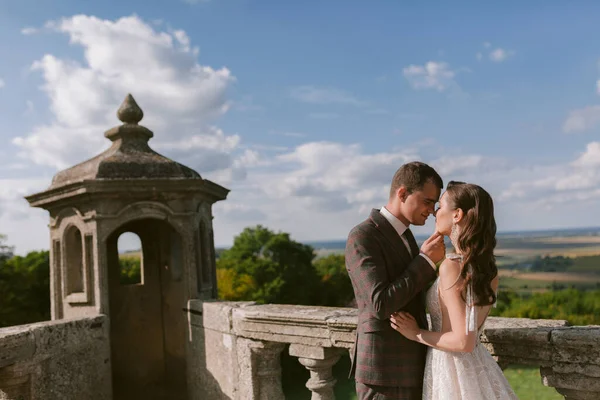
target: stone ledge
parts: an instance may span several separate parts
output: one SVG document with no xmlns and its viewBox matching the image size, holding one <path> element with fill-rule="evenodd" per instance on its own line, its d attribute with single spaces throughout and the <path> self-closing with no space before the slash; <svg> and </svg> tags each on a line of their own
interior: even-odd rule
<svg viewBox="0 0 600 400">
<path fill-rule="evenodd" d="M 234 309 L 255 305 L 257 303 L 251 302 L 235 302 L 217 301 L 211 300 L 207 301 L 194 299 L 188 301 L 188 308 L 184 310 L 188 313 L 189 322 L 193 326 L 217 331 L 225 333 L 229 333 L 233 332 L 232 313 Z"/>
<path fill-rule="evenodd" d="M 268 304 L 249 306 L 233 310 L 233 330 L 237 335 L 254 339 L 290 343 L 304 344 L 310 346 L 332 347 L 351 348 L 354 342 L 357 319 L 357 309 L 311 306 L 283 305 Z"/>
<path fill-rule="evenodd" d="M 0 394 L 3 390 L 12 398 L 35 399 L 74 398 L 87 398 L 89 393 L 94 393 L 95 399 L 110 400 L 111 393 L 109 330 L 108 317 L 104 315 L 97 316 L 50 321 L 11 327 L 0 330 Z"/>
<path fill-rule="evenodd" d="M 14 361 L 21 360 L 41 355 L 62 354 L 66 343 L 73 350 L 81 346 L 81 332 L 86 332 L 87 337 L 102 339 L 106 328 L 107 318 L 103 315 L 99 316 L 67 319 L 41 322 L 10 327 L 0 329 L 0 367 L 8 364 L 10 358 Z"/>
<path fill-rule="evenodd" d="M 358 309 L 312 306 L 265 304 L 261 305 L 245 302 L 204 302 L 204 317 L 212 316 L 209 320 L 205 319 L 204 326 L 221 332 L 251 339 L 313 346 L 351 348 L 355 339 Z M 600 365 L 600 327 L 569 327 L 567 321 L 534 319 L 491 317 L 487 321 L 481 337 L 482 344 L 487 347 L 492 355 L 506 363 L 520 363 L 541 366 L 549 366 L 557 362 Z M 199 302 L 189 308 L 199 307 Z"/>
</svg>

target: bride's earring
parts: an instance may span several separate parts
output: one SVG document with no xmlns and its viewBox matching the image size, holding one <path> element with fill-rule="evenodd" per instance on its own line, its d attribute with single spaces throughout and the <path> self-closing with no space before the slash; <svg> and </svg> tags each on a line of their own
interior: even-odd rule
<svg viewBox="0 0 600 400">
<path fill-rule="evenodd" d="M 458 228 L 458 227 L 453 221 L 450 235 L 450 239 L 453 246 L 455 252 L 458 252 L 458 246 L 457 248 L 459 235 Z"/>
</svg>

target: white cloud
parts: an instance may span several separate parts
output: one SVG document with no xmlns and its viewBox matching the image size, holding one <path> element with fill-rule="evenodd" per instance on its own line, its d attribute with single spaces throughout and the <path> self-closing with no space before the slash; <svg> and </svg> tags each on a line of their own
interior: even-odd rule
<svg viewBox="0 0 600 400">
<path fill-rule="evenodd" d="M 476 53 L 476 58 L 478 61 L 482 61 L 484 57 L 484 53 L 486 53 L 489 60 L 493 62 L 499 63 L 505 61 L 509 58 L 515 55 L 515 51 L 499 47 L 492 49 L 492 44 L 489 42 L 484 42 L 483 45 L 485 51 Z"/>
<path fill-rule="evenodd" d="M 249 157 L 255 166 L 249 169 L 248 179 L 233 184 L 228 200 L 215 206 L 215 228 L 217 243 L 224 243 L 226 236 L 218 233 L 225 229 L 232 236 L 247 226 L 260 223 L 272 229 L 291 232 L 297 240 L 310 240 L 343 238 L 354 224 L 365 218 L 372 207 L 379 207 L 387 201 L 390 180 L 398 167 L 408 160 L 419 159 L 418 155 L 410 151 L 393 151 L 368 154 L 359 145 L 328 142 L 308 142 L 266 160 L 259 157 Z"/>
<path fill-rule="evenodd" d="M 586 146 L 586 150 L 574 161 L 565 165 L 551 165 L 538 167 L 532 172 L 521 174 L 520 178 L 511 183 L 502 194 L 503 199 L 517 198 L 530 202 L 534 205 L 542 205 L 549 209 L 570 200 L 572 207 L 581 207 L 584 201 L 600 197 L 600 169 L 600 142 L 591 142 Z"/>
<path fill-rule="evenodd" d="M 269 217 L 264 212 L 256 208 L 253 208 L 243 204 L 238 204 L 226 202 L 219 205 L 219 213 L 225 217 L 233 220 L 246 222 L 249 221 L 253 222 L 267 219 Z"/>
<path fill-rule="evenodd" d="M 587 145 L 585 152 L 581 154 L 579 158 L 573 162 L 574 167 L 588 168 L 600 167 L 600 142 L 592 142 Z"/>
<path fill-rule="evenodd" d="M 30 35 L 34 34 L 38 32 L 38 29 L 33 27 L 26 27 L 21 30 L 21 34 L 26 35 Z"/>
<path fill-rule="evenodd" d="M 47 54 L 33 64 L 31 69 L 41 72 L 45 83 L 42 88 L 49 98 L 53 119 L 50 123 L 36 126 L 29 134 L 12 140 L 21 150 L 21 156 L 38 164 L 63 169 L 98 153 L 111 143 L 102 136 L 105 130 L 118 124 L 114 113 L 127 93 L 132 93 L 145 113 L 143 124 L 156 133 L 151 145 L 164 149 L 167 156 L 176 155 L 186 160 L 202 174 L 206 171 L 233 168 L 234 155 L 240 140 L 238 135 L 227 135 L 211 124 L 228 110 L 227 91 L 234 78 L 227 68 L 215 69 L 197 63 L 198 52 L 185 32 L 178 30 L 170 32 L 159 31 L 136 16 L 124 17 L 114 21 L 101 19 L 92 16 L 78 15 L 50 22 L 45 25 L 48 29 L 68 35 L 71 44 L 83 48 L 84 64 Z"/>
<path fill-rule="evenodd" d="M 2 88 L 6 85 L 5 84 L 4 80 L 0 79 L 0 88 Z"/>
<path fill-rule="evenodd" d="M 496 48 L 496 49 L 490 52 L 489 55 L 490 60 L 494 62 L 502 62 L 504 61 L 514 54 L 514 52 L 512 51 L 500 48 Z"/>
<path fill-rule="evenodd" d="M 299 101 L 315 104 L 340 104 L 358 106 L 364 105 L 364 103 L 345 91 L 329 87 L 321 88 L 313 86 L 299 86 L 291 89 L 290 93 L 291 97 Z"/>
<path fill-rule="evenodd" d="M 472 171 L 481 167 L 484 159 L 481 155 L 470 155 L 464 156 L 444 156 L 432 162 L 432 165 L 440 175 L 445 176 L 455 175 L 461 171 L 470 170 Z"/>
<path fill-rule="evenodd" d="M 404 76 L 415 89 L 434 89 L 441 92 L 455 86 L 457 86 L 454 80 L 456 73 L 455 71 L 451 70 L 448 64 L 444 62 L 429 61 L 422 66 L 418 65 L 410 65 L 404 68 L 403 71 Z"/>
<path fill-rule="evenodd" d="M 348 145 L 330 142 L 309 142 L 298 146 L 290 152 L 276 156 L 269 172 L 258 173 L 264 185 L 263 192 L 270 198 L 280 200 L 294 198 L 301 200 L 305 207 L 309 207 L 318 212 L 329 210 L 333 204 L 338 204 L 338 208 L 361 207 L 365 191 L 372 193 L 374 189 L 385 200 L 385 187 L 398 167 L 406 161 L 418 158 L 416 154 L 409 152 L 386 152 L 371 154 L 364 154 L 360 146 L 355 144 Z"/>
<path fill-rule="evenodd" d="M 47 212 L 43 210 L 30 208 L 24 196 L 43 190 L 50 184 L 49 179 L 0 179 L 0 225 L 1 229 L 0 233 L 7 235 L 9 245 L 15 245 L 17 254 L 23 254 L 29 251 L 48 247 L 49 234 L 47 226 L 49 221 Z"/>
<path fill-rule="evenodd" d="M 590 129 L 597 125 L 600 121 L 600 105 L 596 105 L 594 106 L 589 106 L 582 109 L 571 111 L 563 125 L 563 131 L 566 133 L 571 133 L 585 131 Z"/>
</svg>

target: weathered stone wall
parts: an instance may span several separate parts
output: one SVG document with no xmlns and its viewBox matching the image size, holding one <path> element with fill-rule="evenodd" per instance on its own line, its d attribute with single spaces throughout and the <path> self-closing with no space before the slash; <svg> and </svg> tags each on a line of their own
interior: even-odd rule
<svg viewBox="0 0 600 400">
<path fill-rule="evenodd" d="M 0 399 L 23 400 L 48 400 L 53 399 L 78 400 L 83 399 L 108 400 L 112 398 L 110 362 L 109 323 L 106 316 L 101 316 L 44 322 L 0 329 Z"/>
<path fill-rule="evenodd" d="M 188 346 L 188 384 L 190 400 L 213 399 L 234 399 L 239 398 L 238 377 L 246 369 L 238 365 L 237 338 L 233 333 L 231 321 L 233 308 L 249 303 L 207 302 L 199 300 L 190 300 L 188 304 L 189 335 Z"/>
</svg>

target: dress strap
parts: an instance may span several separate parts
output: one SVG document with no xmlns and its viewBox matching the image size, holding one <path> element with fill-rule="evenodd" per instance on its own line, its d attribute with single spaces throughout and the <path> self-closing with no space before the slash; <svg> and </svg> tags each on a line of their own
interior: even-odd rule
<svg viewBox="0 0 600 400">
<path fill-rule="evenodd" d="M 469 332 L 473 332 L 476 330 L 477 314 L 477 308 L 475 304 L 473 292 L 473 286 L 472 281 L 467 285 L 466 296 L 466 303 L 465 307 L 466 307 L 465 311 L 466 317 L 465 323 L 466 327 L 466 336 Z M 471 273 L 471 267 L 469 264 L 469 269 Z"/>
</svg>

